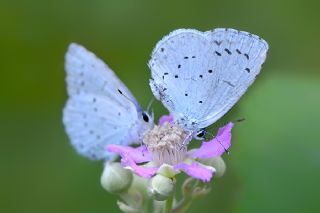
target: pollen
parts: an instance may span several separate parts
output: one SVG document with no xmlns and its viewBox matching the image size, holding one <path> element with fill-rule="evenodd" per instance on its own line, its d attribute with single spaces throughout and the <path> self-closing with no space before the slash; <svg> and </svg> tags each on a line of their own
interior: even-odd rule
<svg viewBox="0 0 320 213">
<path fill-rule="evenodd" d="M 165 164 L 174 165 L 184 160 L 187 150 L 186 146 L 184 144 L 187 134 L 180 126 L 172 124 L 166 123 L 160 126 L 155 125 L 153 129 L 146 133 L 143 139 L 143 143 L 147 146 L 148 151 L 152 154 L 153 162 L 159 165 Z"/>
</svg>

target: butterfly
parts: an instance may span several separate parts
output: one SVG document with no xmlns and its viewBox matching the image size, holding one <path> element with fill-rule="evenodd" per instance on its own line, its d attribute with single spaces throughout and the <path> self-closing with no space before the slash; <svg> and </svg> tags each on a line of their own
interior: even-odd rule
<svg viewBox="0 0 320 213">
<path fill-rule="evenodd" d="M 259 72 L 265 60 L 268 48 L 267 42 L 255 35 L 242 31 L 226 28 L 219 28 L 211 31 L 203 32 L 191 29 L 181 29 L 175 30 L 158 42 L 152 53 L 151 58 L 148 64 L 151 71 L 150 87 L 156 99 L 162 102 L 174 118 L 174 122 L 186 130 L 192 138 L 203 139 L 206 132 L 205 128 L 211 125 L 225 114 L 240 98 L 254 81 Z M 78 153 L 91 159 L 111 160 L 115 156 L 105 150 L 107 144 L 114 144 L 129 145 L 141 141 L 144 134 L 153 127 L 153 115 L 143 110 L 132 94 L 109 67 L 105 63 L 83 47 L 77 44 L 71 44 L 66 54 L 65 61 L 66 79 L 69 98 L 63 111 L 63 121 L 72 144 Z"/>
<path fill-rule="evenodd" d="M 150 81 L 150 86 L 155 97 L 160 100 L 173 116 L 176 123 L 178 123 L 190 133 L 191 138 L 199 139 L 203 139 L 206 133 L 205 128 L 212 124 L 224 115 L 240 98 L 254 81 L 259 73 L 267 55 L 268 45 L 266 41 L 259 37 L 250 33 L 228 28 L 218 28 L 211 31 L 202 32 L 191 29 L 181 29 L 175 30 L 158 42 L 152 53 L 151 59 L 148 64 L 151 70 L 152 78 Z"/>
<path fill-rule="evenodd" d="M 153 115 L 143 110 L 127 87 L 123 84 L 115 74 L 101 59 L 97 58 L 94 54 L 78 44 L 72 43 L 69 47 L 65 56 L 65 63 L 67 91 L 69 97 L 63 111 L 63 122 L 66 128 L 66 131 L 70 139 L 71 143 L 78 153 L 92 160 L 111 160 L 116 156 L 106 151 L 107 144 L 114 144 L 125 145 L 137 143 L 141 141 L 144 133 L 153 127 Z"/>
</svg>

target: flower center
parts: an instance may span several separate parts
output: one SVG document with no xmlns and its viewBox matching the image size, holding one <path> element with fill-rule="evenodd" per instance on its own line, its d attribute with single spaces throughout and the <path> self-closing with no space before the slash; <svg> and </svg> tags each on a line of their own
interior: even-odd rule
<svg viewBox="0 0 320 213">
<path fill-rule="evenodd" d="M 153 160 L 157 165 L 161 165 L 165 163 L 170 165 L 174 165 L 184 160 L 187 150 L 186 146 L 183 143 L 187 135 L 187 134 L 182 128 L 177 125 L 172 125 L 167 122 L 160 126 L 155 125 L 153 129 L 146 133 L 143 139 L 143 143 L 147 146 L 148 151 L 152 154 Z"/>
</svg>

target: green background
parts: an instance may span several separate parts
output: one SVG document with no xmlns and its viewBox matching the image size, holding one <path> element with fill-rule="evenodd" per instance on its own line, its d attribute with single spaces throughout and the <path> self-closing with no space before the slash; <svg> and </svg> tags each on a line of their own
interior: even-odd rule
<svg viewBox="0 0 320 213">
<path fill-rule="evenodd" d="M 177 28 L 195 28 L 203 31 L 218 27 L 230 27 L 251 32 L 263 37 L 271 45 L 268 58 L 261 74 L 248 92 L 222 121 L 244 117 L 247 121 L 235 126 L 233 133 L 233 144 L 230 156 L 225 156 L 228 170 L 223 178 L 215 180 L 210 195 L 194 203 L 189 212 L 320 212 L 320 156 L 319 152 L 320 92 L 319 52 L 320 48 L 320 7 L 316 0 L 300 1 L 296 0 L 242 1 L 131 0 L 67 0 L 45 1 L 41 0 L 19 1 L 0 0 L 0 192 L 0 212 L 118 212 L 116 201 L 117 197 L 109 194 L 101 188 L 99 181 L 102 170 L 101 163 L 90 161 L 77 155 L 69 144 L 61 122 L 61 114 L 66 98 L 63 63 L 67 45 L 74 41 L 84 45 L 106 61 L 130 89 L 144 108 L 152 97 L 147 81 L 150 75 L 146 64 L 153 47 L 162 36 Z M 158 102 L 155 109 L 157 117 L 166 112 Z"/>
</svg>

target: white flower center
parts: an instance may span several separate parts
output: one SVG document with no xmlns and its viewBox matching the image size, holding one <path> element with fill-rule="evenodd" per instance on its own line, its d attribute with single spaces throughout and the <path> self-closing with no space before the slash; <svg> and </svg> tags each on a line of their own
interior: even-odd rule
<svg viewBox="0 0 320 213">
<path fill-rule="evenodd" d="M 143 139 L 143 143 L 147 146 L 148 151 L 152 154 L 153 162 L 159 165 L 165 164 L 174 165 L 184 160 L 187 150 L 186 146 L 183 143 L 187 135 L 187 134 L 182 128 L 177 125 L 172 125 L 167 122 L 164 125 L 160 126 L 155 125 L 153 129 L 146 133 Z"/>
</svg>

